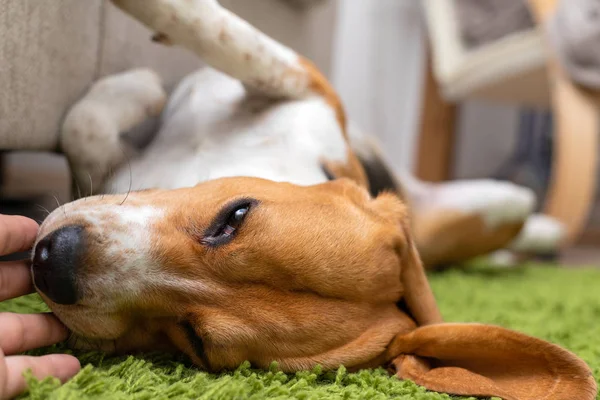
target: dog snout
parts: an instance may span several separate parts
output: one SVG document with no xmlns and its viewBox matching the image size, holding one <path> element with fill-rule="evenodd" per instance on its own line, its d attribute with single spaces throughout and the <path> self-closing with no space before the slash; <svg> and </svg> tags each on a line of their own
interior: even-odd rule
<svg viewBox="0 0 600 400">
<path fill-rule="evenodd" d="M 79 298 L 76 279 L 77 269 L 85 249 L 84 227 L 80 226 L 65 226 L 50 233 L 37 243 L 35 248 L 32 265 L 33 280 L 37 289 L 55 303 L 65 305 L 75 304 Z"/>
</svg>

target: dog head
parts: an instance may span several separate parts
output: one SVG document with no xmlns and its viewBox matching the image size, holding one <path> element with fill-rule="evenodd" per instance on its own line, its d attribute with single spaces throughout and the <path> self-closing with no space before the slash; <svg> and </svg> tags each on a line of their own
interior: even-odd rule
<svg viewBox="0 0 600 400">
<path fill-rule="evenodd" d="M 410 379 L 432 390 L 465 395 L 500 396 L 506 399 L 568 398 L 593 399 L 598 389 L 587 365 L 574 355 L 556 345 L 502 328 L 475 324 L 443 324 L 407 227 L 407 210 L 394 194 L 383 194 L 373 199 L 364 189 L 345 179 L 307 187 L 250 178 L 228 178 L 203 183 L 191 189 L 138 191 L 126 195 L 96 196 L 69 203 L 54 211 L 41 226 L 33 255 L 32 270 L 35 287 L 56 314 L 74 333 L 72 345 L 111 351 L 174 350 L 186 353 L 198 366 L 211 370 L 236 367 L 245 359 L 262 368 L 277 360 L 282 370 L 293 371 L 320 364 L 327 369 L 344 365 L 352 370 L 391 363 L 400 378 Z"/>
<path fill-rule="evenodd" d="M 58 317 L 75 333 L 79 345 L 126 351 L 174 347 L 188 354 L 196 363 L 208 369 L 234 367 L 246 359 L 262 367 L 276 359 L 284 370 L 295 370 L 319 364 L 329 368 L 344 364 L 350 367 L 365 364 L 383 352 L 396 333 L 410 331 L 416 326 L 441 320 L 407 228 L 407 210 L 394 194 L 383 194 L 375 198 L 351 181 L 343 179 L 308 187 L 251 178 L 225 178 L 178 190 L 149 190 L 120 195 L 88 197 L 69 203 L 54 211 L 42 224 L 33 254 L 32 272 L 36 288 Z"/>
</svg>

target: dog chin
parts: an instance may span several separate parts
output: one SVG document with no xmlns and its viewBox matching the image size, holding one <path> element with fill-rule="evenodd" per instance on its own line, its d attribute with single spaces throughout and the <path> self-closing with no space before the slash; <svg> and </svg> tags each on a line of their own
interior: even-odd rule
<svg viewBox="0 0 600 400">
<path fill-rule="evenodd" d="M 72 336 L 76 336 L 82 339 L 97 341 L 112 341 L 122 336 L 128 331 L 129 327 L 127 321 L 122 317 L 116 314 L 105 314 L 92 310 L 82 306 L 70 306 L 66 307 L 49 303 L 54 315 L 72 332 Z"/>
<path fill-rule="evenodd" d="M 116 340 L 102 339 L 96 339 L 78 335 L 79 334 L 72 333 L 69 337 L 67 341 L 67 346 L 72 349 L 77 350 L 94 351 L 98 351 L 103 352 L 109 354 L 118 352 Z"/>
</svg>

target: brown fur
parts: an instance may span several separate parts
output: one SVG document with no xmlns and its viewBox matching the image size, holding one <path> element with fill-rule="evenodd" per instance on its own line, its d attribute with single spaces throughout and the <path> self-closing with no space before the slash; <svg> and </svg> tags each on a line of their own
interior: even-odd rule
<svg viewBox="0 0 600 400">
<path fill-rule="evenodd" d="M 425 265 L 433 267 L 453 263 L 459 263 L 483 254 L 487 254 L 508 245 L 521 230 L 523 223 L 506 224 L 499 227 L 488 227 L 480 215 L 465 214 L 458 211 L 444 210 L 433 211 L 428 210 L 424 212 L 414 211 L 413 216 L 413 232 Z"/>
<path fill-rule="evenodd" d="M 184 352 L 199 366 L 213 371 L 234 368 L 246 359 L 263 368 L 275 360 L 285 372 L 320 366 L 331 369 L 343 364 L 351 370 L 394 363 L 401 378 L 409 378 L 433 390 L 458 394 L 495 395 L 510 399 L 536 399 L 543 391 L 551 399 L 593 399 L 597 389 L 588 367 L 574 355 L 549 343 L 501 328 L 469 324 L 443 324 L 410 233 L 406 208 L 394 194 L 384 193 L 373 199 L 366 190 L 346 178 L 308 187 L 251 178 L 228 178 L 205 182 L 193 188 L 173 190 L 149 190 L 130 194 L 130 206 L 152 205 L 167 211 L 148 231 L 154 245 L 150 259 L 163 272 L 182 281 L 179 285 L 154 286 L 138 296 L 109 309 L 98 288 L 88 288 L 81 305 L 61 306 L 46 299 L 58 317 L 78 335 L 88 338 L 74 344 L 119 352 L 158 349 Z M 258 202 L 247 217 L 234 240 L 218 248 L 202 245 L 202 234 L 225 203 L 241 198 L 253 198 Z M 102 241 L 89 239 L 85 267 L 78 281 L 106 273 L 117 260 L 103 258 Z M 121 196 L 90 197 L 89 204 L 120 204 Z M 67 216 L 60 224 L 82 223 Z M 42 227 L 45 233 L 59 226 Z"/>
<path fill-rule="evenodd" d="M 347 162 L 345 163 L 328 161 L 326 160 L 322 163 L 328 171 L 330 173 L 336 178 L 349 178 L 364 188 L 369 189 L 369 183 L 365 171 L 360 162 L 353 152 L 349 150 L 347 154 Z"/>
<path fill-rule="evenodd" d="M 310 78 L 309 89 L 314 93 L 323 97 L 336 113 L 336 117 L 343 131 L 345 137 L 347 138 L 347 134 L 346 130 L 347 122 L 345 110 L 341 101 L 336 91 L 313 63 L 306 58 L 300 57 L 299 62 L 301 66 L 308 74 Z"/>
</svg>

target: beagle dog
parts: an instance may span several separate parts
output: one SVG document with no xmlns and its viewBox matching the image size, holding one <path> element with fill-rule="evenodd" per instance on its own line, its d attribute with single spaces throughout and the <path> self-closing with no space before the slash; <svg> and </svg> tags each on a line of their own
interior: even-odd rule
<svg viewBox="0 0 600 400">
<path fill-rule="evenodd" d="M 594 399 L 597 389 L 589 368 L 581 359 L 559 346 L 500 327 L 475 324 L 443 323 L 421 262 L 407 207 L 394 192 L 368 193 L 369 177 L 351 144 L 353 134 L 339 99 L 327 81 L 309 61 L 265 35 L 212 0 L 112 0 L 119 7 L 156 32 L 156 41 L 189 48 L 212 67 L 186 77 L 167 101 L 156 74 L 148 70 L 134 70 L 100 80 L 66 117 L 61 140 L 77 185 L 87 196 L 93 192 L 90 182 L 103 182 L 102 195 L 82 197 L 53 211 L 41 225 L 32 256 L 32 275 L 37 291 L 72 332 L 71 346 L 117 352 L 159 350 L 185 353 L 198 367 L 212 371 L 234 368 L 246 359 L 261 368 L 276 360 L 283 371 L 306 369 L 318 364 L 330 369 L 343 365 L 352 370 L 389 365 L 401 379 L 411 379 L 429 389 L 461 395 L 499 396 L 505 399 Z M 151 116 L 161 116 L 159 132 L 143 153 L 129 160 L 121 135 Z M 523 222 L 515 218 L 514 223 L 495 225 L 504 232 L 502 241 L 512 238 Z M 472 235 L 480 222 L 473 221 Z"/>
</svg>

